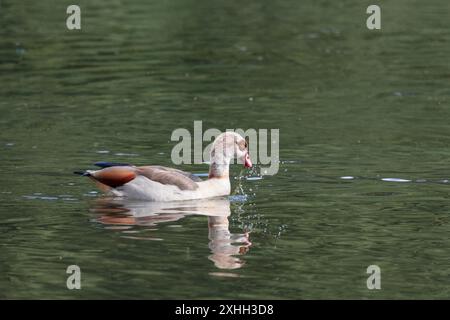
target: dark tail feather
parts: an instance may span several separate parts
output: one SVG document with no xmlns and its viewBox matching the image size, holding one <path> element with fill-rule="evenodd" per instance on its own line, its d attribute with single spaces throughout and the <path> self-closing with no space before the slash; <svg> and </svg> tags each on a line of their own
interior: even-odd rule
<svg viewBox="0 0 450 320">
<path fill-rule="evenodd" d="M 124 163 L 105 162 L 97 162 L 93 165 L 100 167 L 100 168 L 104 168 L 118 166 L 131 166 L 130 164 Z"/>
<path fill-rule="evenodd" d="M 85 176 L 90 176 L 90 173 L 89 173 L 85 171 L 74 171 L 73 173 L 78 175 Z"/>
</svg>

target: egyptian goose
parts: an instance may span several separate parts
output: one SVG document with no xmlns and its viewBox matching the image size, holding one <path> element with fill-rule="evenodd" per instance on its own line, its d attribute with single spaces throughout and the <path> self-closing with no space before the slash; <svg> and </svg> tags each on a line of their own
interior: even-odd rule
<svg viewBox="0 0 450 320">
<path fill-rule="evenodd" d="M 247 168 L 253 167 L 249 156 L 247 143 L 245 139 L 235 132 L 226 132 L 219 135 L 215 140 L 212 146 L 210 156 L 210 166 L 208 179 L 204 181 L 193 174 L 176 169 L 160 166 L 146 166 L 138 167 L 126 164 L 100 162 L 95 164 L 103 169 L 74 173 L 87 176 L 94 180 L 101 190 L 110 192 L 114 195 L 134 199 L 153 201 L 170 201 L 200 199 L 221 196 L 225 196 L 230 194 L 229 166 L 232 159 L 236 158 L 241 160 Z"/>
</svg>

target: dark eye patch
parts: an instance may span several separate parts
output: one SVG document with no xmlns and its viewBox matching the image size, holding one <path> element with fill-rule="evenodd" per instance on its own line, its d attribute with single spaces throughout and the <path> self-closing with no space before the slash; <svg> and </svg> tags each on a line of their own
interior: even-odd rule
<svg viewBox="0 0 450 320">
<path fill-rule="evenodd" d="M 238 145 L 240 150 L 243 151 L 247 146 L 247 142 L 244 140 L 243 140 L 239 142 Z"/>
</svg>

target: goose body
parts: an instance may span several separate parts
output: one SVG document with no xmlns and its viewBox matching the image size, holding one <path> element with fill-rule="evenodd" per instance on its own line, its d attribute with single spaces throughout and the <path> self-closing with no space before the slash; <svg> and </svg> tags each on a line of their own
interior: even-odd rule
<svg viewBox="0 0 450 320">
<path fill-rule="evenodd" d="M 225 132 L 218 136 L 211 147 L 211 161 L 208 179 L 203 181 L 198 177 L 187 172 L 163 166 L 136 166 L 125 164 L 103 163 L 96 163 L 103 168 L 99 170 L 87 170 L 81 174 L 94 180 L 101 190 L 117 196 L 140 200 L 155 201 L 171 201 L 201 199 L 229 195 L 231 189 L 229 177 L 229 164 L 234 157 L 241 159 L 245 167 L 251 167 L 252 165 L 248 152 L 247 142 L 238 134 L 231 132 Z"/>
<path fill-rule="evenodd" d="M 204 181 L 192 180 L 192 184 L 196 186 L 195 188 L 185 188 L 182 186 L 175 184 L 167 184 L 147 178 L 145 175 L 138 175 L 131 181 L 110 191 L 117 196 L 122 196 L 133 199 L 153 201 L 168 201 L 189 200 L 207 198 L 228 195 L 230 194 L 230 183 L 229 179 L 209 179 Z M 129 167 L 122 169 L 130 170 L 134 169 Z M 187 177 L 184 179 L 192 179 Z"/>
</svg>

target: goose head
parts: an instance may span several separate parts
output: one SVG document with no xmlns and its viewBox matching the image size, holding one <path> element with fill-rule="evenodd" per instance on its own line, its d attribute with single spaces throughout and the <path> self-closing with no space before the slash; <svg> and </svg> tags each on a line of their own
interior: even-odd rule
<svg viewBox="0 0 450 320">
<path fill-rule="evenodd" d="M 217 137 L 212 145 L 210 157 L 211 161 L 211 165 L 224 165 L 228 166 L 230 164 L 231 160 L 235 158 L 239 160 L 243 163 L 245 167 L 250 168 L 252 167 L 252 162 L 250 158 L 248 148 L 248 144 L 246 140 L 240 135 L 234 132 L 224 132 Z"/>
</svg>

